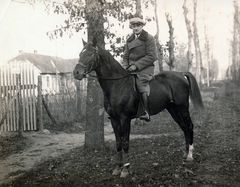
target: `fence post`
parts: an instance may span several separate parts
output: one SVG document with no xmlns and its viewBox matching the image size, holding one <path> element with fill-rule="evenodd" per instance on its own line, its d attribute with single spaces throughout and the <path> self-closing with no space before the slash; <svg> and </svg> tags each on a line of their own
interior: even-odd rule
<svg viewBox="0 0 240 187">
<path fill-rule="evenodd" d="M 77 110 L 81 117 L 83 114 L 82 109 L 81 94 L 80 81 L 76 82 L 78 81 L 75 81 L 76 90 L 76 94 L 77 106 Z"/>
<path fill-rule="evenodd" d="M 38 92 L 37 107 L 38 107 L 37 110 L 37 114 L 39 131 L 42 132 L 43 130 L 43 124 L 42 117 L 43 119 L 42 106 L 42 77 L 40 74 L 38 77 Z"/>
<path fill-rule="evenodd" d="M 17 74 L 17 81 L 18 89 L 19 109 L 19 124 L 18 135 L 21 136 L 22 136 L 23 132 L 23 118 L 26 116 L 23 116 L 23 110 L 25 110 L 25 108 L 23 108 L 22 96 L 21 83 L 21 74 Z"/>
</svg>

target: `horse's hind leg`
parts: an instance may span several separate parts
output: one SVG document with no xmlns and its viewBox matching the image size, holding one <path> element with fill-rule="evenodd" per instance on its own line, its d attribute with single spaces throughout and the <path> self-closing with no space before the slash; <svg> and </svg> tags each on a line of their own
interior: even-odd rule
<svg viewBox="0 0 240 187">
<path fill-rule="evenodd" d="M 186 146 L 186 156 L 187 156 L 186 160 L 189 161 L 193 160 L 193 125 L 188 108 L 188 104 L 179 106 L 176 106 L 176 105 L 172 103 L 167 109 L 173 118 L 179 125 L 180 127 L 183 131 L 185 136 Z"/>
</svg>

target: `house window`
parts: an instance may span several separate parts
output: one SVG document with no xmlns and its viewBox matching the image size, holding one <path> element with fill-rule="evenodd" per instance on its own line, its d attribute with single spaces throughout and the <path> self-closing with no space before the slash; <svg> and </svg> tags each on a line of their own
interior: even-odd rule
<svg viewBox="0 0 240 187">
<path fill-rule="evenodd" d="M 47 87 L 50 87 L 50 83 L 48 82 L 50 82 L 49 77 L 48 75 L 46 78 L 47 83 Z"/>
</svg>

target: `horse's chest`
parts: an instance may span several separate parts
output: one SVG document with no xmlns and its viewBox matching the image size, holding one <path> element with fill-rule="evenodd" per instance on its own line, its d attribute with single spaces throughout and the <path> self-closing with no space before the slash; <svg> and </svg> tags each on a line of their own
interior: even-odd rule
<svg viewBox="0 0 240 187">
<path fill-rule="evenodd" d="M 131 106 L 133 104 L 131 98 L 129 96 L 125 96 L 119 95 L 117 96 L 113 96 L 109 98 L 109 103 L 113 111 L 118 112 L 122 112 L 126 110 L 130 110 L 128 109 L 132 107 L 128 107 Z"/>
</svg>

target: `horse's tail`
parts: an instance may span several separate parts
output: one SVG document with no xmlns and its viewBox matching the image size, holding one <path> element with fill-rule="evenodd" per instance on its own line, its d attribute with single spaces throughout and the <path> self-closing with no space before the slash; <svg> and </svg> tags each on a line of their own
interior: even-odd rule
<svg viewBox="0 0 240 187">
<path fill-rule="evenodd" d="M 200 111 L 204 109 L 204 107 L 200 91 L 199 87 L 195 78 L 190 72 L 183 72 L 183 74 L 187 79 L 189 83 L 190 97 L 191 100 L 196 110 Z"/>
</svg>

